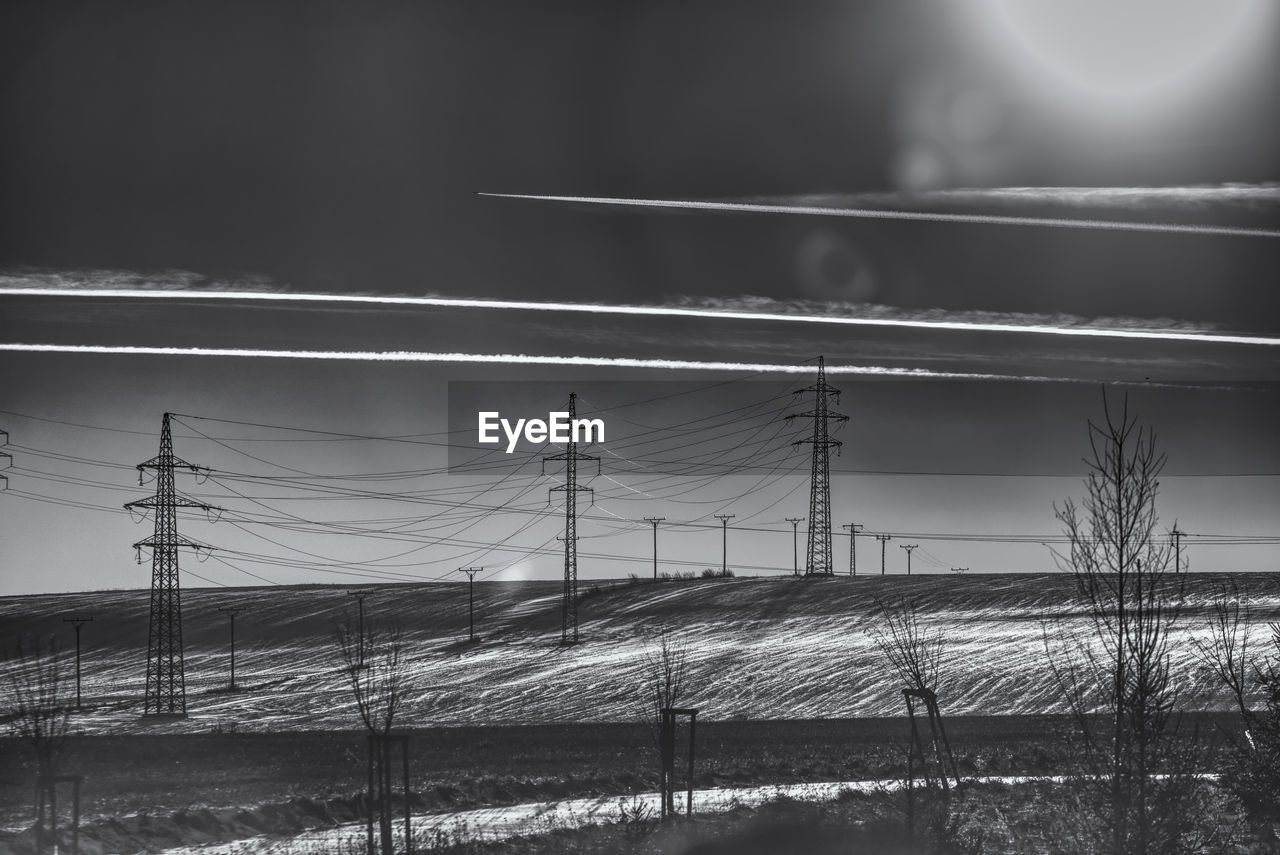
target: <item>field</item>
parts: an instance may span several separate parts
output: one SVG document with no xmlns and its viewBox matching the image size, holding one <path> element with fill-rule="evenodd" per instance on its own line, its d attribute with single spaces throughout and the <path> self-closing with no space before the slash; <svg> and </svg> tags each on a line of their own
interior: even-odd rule
<svg viewBox="0 0 1280 855">
<path fill-rule="evenodd" d="M 560 583 L 477 583 L 476 622 L 482 644 L 467 644 L 467 585 L 453 584 L 370 587 L 364 609 L 371 625 L 394 621 L 406 630 L 413 692 L 402 721 L 405 726 L 631 721 L 638 717 L 638 694 L 659 629 L 666 627 L 689 648 L 689 704 L 699 707 L 705 720 L 760 720 L 895 716 L 903 713 L 900 691 L 881 669 L 872 633 L 878 625 L 878 602 L 902 596 L 917 598 L 925 620 L 948 639 L 942 698 L 949 715 L 1016 715 L 1066 712 L 1050 680 L 1040 679 L 1046 660 L 1044 631 L 1057 639 L 1088 630 L 1074 599 L 1072 578 L 1063 575 L 698 580 L 660 584 L 582 583 L 580 613 L 582 645 L 560 647 Z M 344 587 L 311 587 L 187 590 L 182 604 L 189 720 L 159 728 L 171 732 L 326 730 L 359 726 L 332 639 L 335 624 L 355 608 Z M 141 590 L 15 598 L 0 601 L 4 636 L 57 634 L 66 650 L 73 640 L 63 615 L 91 613 L 95 620 L 83 630 L 84 707 L 76 725 L 86 734 L 155 731 L 138 719 L 145 669 L 148 598 Z M 1197 662 L 1190 639 L 1203 632 L 1205 608 L 1224 583 L 1223 576 L 1192 575 L 1187 610 L 1174 638 L 1175 669 L 1192 708 L 1225 708 L 1209 694 L 1213 683 Z M 1241 574 L 1234 577 L 1261 621 L 1280 619 L 1280 584 L 1268 574 Z M 237 693 L 228 693 L 228 621 L 216 609 L 233 604 L 244 609 L 237 620 Z"/>
<path fill-rule="evenodd" d="M 592 797 L 616 801 L 657 790 L 655 747 L 638 700 L 658 630 L 666 626 L 689 647 L 689 704 L 700 708 L 695 786 L 700 789 L 901 779 L 907 732 L 900 692 L 879 666 L 872 637 L 879 602 L 903 594 L 917 598 L 924 618 L 948 637 L 941 704 L 962 776 L 1053 775 L 1070 769 L 1072 729 L 1046 675 L 1045 630 L 1059 638 L 1085 629 L 1064 576 L 917 577 L 584 583 L 581 605 L 582 645 L 560 648 L 558 583 L 477 584 L 477 644 L 468 644 L 466 585 L 370 587 L 365 620 L 401 624 L 411 645 L 412 693 L 401 721 L 411 732 L 416 811 L 431 813 Z M 5 637 L 57 634 L 69 648 L 66 614 L 91 612 L 82 650 L 84 711 L 74 715 L 71 769 L 83 775 L 91 852 L 149 851 L 341 825 L 358 820 L 365 745 L 334 651 L 333 627 L 354 605 L 345 588 L 315 587 L 187 591 L 184 596 L 188 719 L 156 722 L 139 718 L 147 621 L 145 591 L 119 591 L 9 598 L 0 603 Z M 1177 674 L 1196 722 L 1212 733 L 1233 725 L 1190 649 L 1223 577 L 1193 576 L 1176 641 Z M 16 741 L 3 740 L 0 823 L 13 831 L 30 822 L 31 772 Z M 1269 575 L 1234 576 L 1260 620 L 1280 620 L 1280 589 Z M 242 606 L 237 629 L 237 692 L 226 691 L 228 627 L 217 607 Z"/>
</svg>

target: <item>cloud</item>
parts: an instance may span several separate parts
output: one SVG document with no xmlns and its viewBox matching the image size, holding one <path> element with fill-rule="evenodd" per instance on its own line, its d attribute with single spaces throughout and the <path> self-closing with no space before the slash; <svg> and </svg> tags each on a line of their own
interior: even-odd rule
<svg viewBox="0 0 1280 855">
<path fill-rule="evenodd" d="M 268 349 L 19 343 L 0 343 L 0 352 L 53 353 L 99 356 L 153 356 L 259 358 L 343 361 L 495 364 L 567 367 L 603 367 L 678 370 L 708 370 L 811 375 L 816 371 L 813 364 L 786 364 L 620 357 L 531 355 L 527 354 L 491 354 L 409 351 L 333 351 Z M 1062 378 L 959 372 L 943 372 L 924 369 L 863 365 L 828 365 L 827 374 L 939 379 L 1007 379 L 1063 382 Z"/>
<path fill-rule="evenodd" d="M 995 204 L 1001 207 L 1037 205 L 1050 207 L 1099 208 L 1147 213 L 1164 204 L 1203 205 L 1210 201 L 1275 208 L 1275 185 L 1253 185 L 1255 193 L 1231 190 L 1232 184 L 1217 188 L 1006 188 L 955 190 L 896 194 L 815 195 L 798 197 L 772 197 L 741 201 L 675 200 L 606 197 L 481 193 L 476 195 L 495 198 L 633 208 L 674 209 L 729 213 L 757 213 L 1008 226 L 1017 226 L 1261 238 L 1280 238 L 1280 228 L 1265 226 L 1125 220 L 1004 213 L 985 213 L 927 210 L 928 204 L 949 207 Z"/>
<path fill-rule="evenodd" d="M 1056 336 L 1095 339 L 1123 339 L 1272 347 L 1280 344 L 1278 337 L 1221 333 L 1172 320 L 1130 319 L 1082 319 L 1077 317 L 937 310 L 909 311 L 867 304 L 802 301 L 779 301 L 750 297 L 719 299 L 687 298 L 661 305 L 640 305 L 377 294 L 332 294 L 249 288 L 249 281 L 236 288 L 174 287 L 174 283 L 191 281 L 195 274 L 166 273 L 153 276 L 106 271 L 103 275 L 55 273 L 0 275 L 0 295 L 133 300 L 226 300 L 247 303 L 293 303 L 317 306 L 371 305 L 651 317 L 715 319 L 726 321 L 799 323 L 841 327 L 871 327 Z"/>
</svg>

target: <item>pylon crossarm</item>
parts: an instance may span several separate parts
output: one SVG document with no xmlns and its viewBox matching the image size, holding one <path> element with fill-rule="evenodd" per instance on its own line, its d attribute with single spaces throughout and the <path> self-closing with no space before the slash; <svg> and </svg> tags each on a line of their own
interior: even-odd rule
<svg viewBox="0 0 1280 855">
<path fill-rule="evenodd" d="M 153 549 L 169 547 L 183 547 L 198 551 L 215 551 L 219 548 L 181 536 L 176 535 L 164 542 L 157 542 L 156 536 L 152 535 L 142 540 L 132 544 L 132 548 L 138 549 L 144 547 Z"/>
</svg>

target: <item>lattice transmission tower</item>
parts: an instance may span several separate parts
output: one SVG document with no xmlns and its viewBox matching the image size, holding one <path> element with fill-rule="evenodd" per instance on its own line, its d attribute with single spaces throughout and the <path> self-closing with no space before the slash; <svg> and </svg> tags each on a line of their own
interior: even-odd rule
<svg viewBox="0 0 1280 855">
<path fill-rule="evenodd" d="M 579 641 L 577 607 L 577 564 L 576 541 L 577 493 L 584 492 L 594 493 L 592 488 L 579 486 L 577 482 L 577 465 L 579 461 L 593 461 L 597 463 L 597 476 L 600 472 L 600 457 L 580 453 L 577 449 L 576 430 L 573 426 L 576 421 L 576 393 L 570 393 L 569 410 L 570 433 L 566 451 L 560 454 L 543 457 L 543 474 L 546 462 L 565 461 L 565 484 L 550 488 L 549 493 L 565 492 L 565 533 L 562 539 L 565 545 L 564 558 L 564 588 L 562 610 L 562 633 L 561 644 L 573 644 Z"/>
<path fill-rule="evenodd" d="M 144 716 L 186 716 L 186 707 L 178 552 L 183 546 L 198 551 L 211 549 L 208 545 L 180 536 L 177 529 L 177 509 L 194 508 L 211 513 L 221 509 L 185 498 L 176 492 L 174 472 L 176 468 L 207 474 L 209 470 L 175 458 L 170 428 L 171 414 L 164 413 L 159 452 L 157 456 L 137 466 L 140 485 L 144 470 L 155 470 L 156 490 L 154 496 L 125 504 L 126 509 L 149 509 L 153 511 L 155 524 L 153 535 L 133 544 L 141 564 L 141 549 L 146 546 L 152 550 L 152 575 Z"/>
<path fill-rule="evenodd" d="M 810 505 L 806 565 L 805 575 L 834 575 L 831 525 L 829 451 L 842 445 L 841 441 L 829 439 L 829 421 L 848 421 L 848 416 L 832 411 L 829 407 L 829 399 L 834 397 L 838 404 L 840 391 L 826 383 L 824 359 L 821 355 L 818 359 L 818 374 L 816 384 L 797 391 L 814 393 L 814 406 L 811 411 L 788 415 L 786 419 L 801 418 L 813 418 L 813 433 L 811 439 L 797 440 L 794 445 L 812 443 L 811 484 Z"/>
</svg>

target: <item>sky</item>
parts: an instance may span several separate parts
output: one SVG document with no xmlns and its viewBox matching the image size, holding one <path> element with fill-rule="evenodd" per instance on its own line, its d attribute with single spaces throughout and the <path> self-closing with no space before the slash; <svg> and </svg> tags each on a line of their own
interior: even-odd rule
<svg viewBox="0 0 1280 855">
<path fill-rule="evenodd" d="M 735 513 L 727 563 L 751 574 L 791 572 L 791 517 L 808 516 L 808 456 L 795 441 L 818 354 L 842 391 L 841 456 L 832 458 L 834 522 L 892 534 L 886 572 L 906 572 L 902 544 L 921 542 L 913 572 L 1054 570 L 1055 502 L 1080 494 L 1089 418 L 1100 418 L 1103 386 L 1155 429 L 1168 455 L 1160 518 L 1183 529 L 1195 569 L 1274 570 L 1280 510 L 1280 292 L 1273 286 L 1280 254 L 1280 14 L 1262 0 L 1166 3 L 1152 16 L 1144 3 L 884 2 L 615 3 L 9 3 L 0 12 L 0 415 L 12 461 L 0 500 L 0 594 L 146 586 L 131 545 L 150 532 L 120 506 L 147 493 L 132 467 L 155 454 L 162 413 L 174 412 L 177 455 L 219 472 L 178 487 L 224 515 L 183 517 L 182 532 L 222 550 L 182 559 L 186 586 L 459 578 L 458 566 L 486 566 L 486 578 L 556 578 L 563 518 L 546 497 L 559 472 L 532 449 L 482 475 L 448 470 L 479 398 L 519 417 L 540 416 L 577 392 L 609 425 L 593 504 L 580 521 L 583 578 L 649 573 L 655 515 L 666 569 L 696 572 L 725 560 L 716 514 Z M 876 541 L 858 538 L 859 572 L 879 571 Z M 849 539 L 837 530 L 836 558 L 847 562 Z"/>
</svg>

